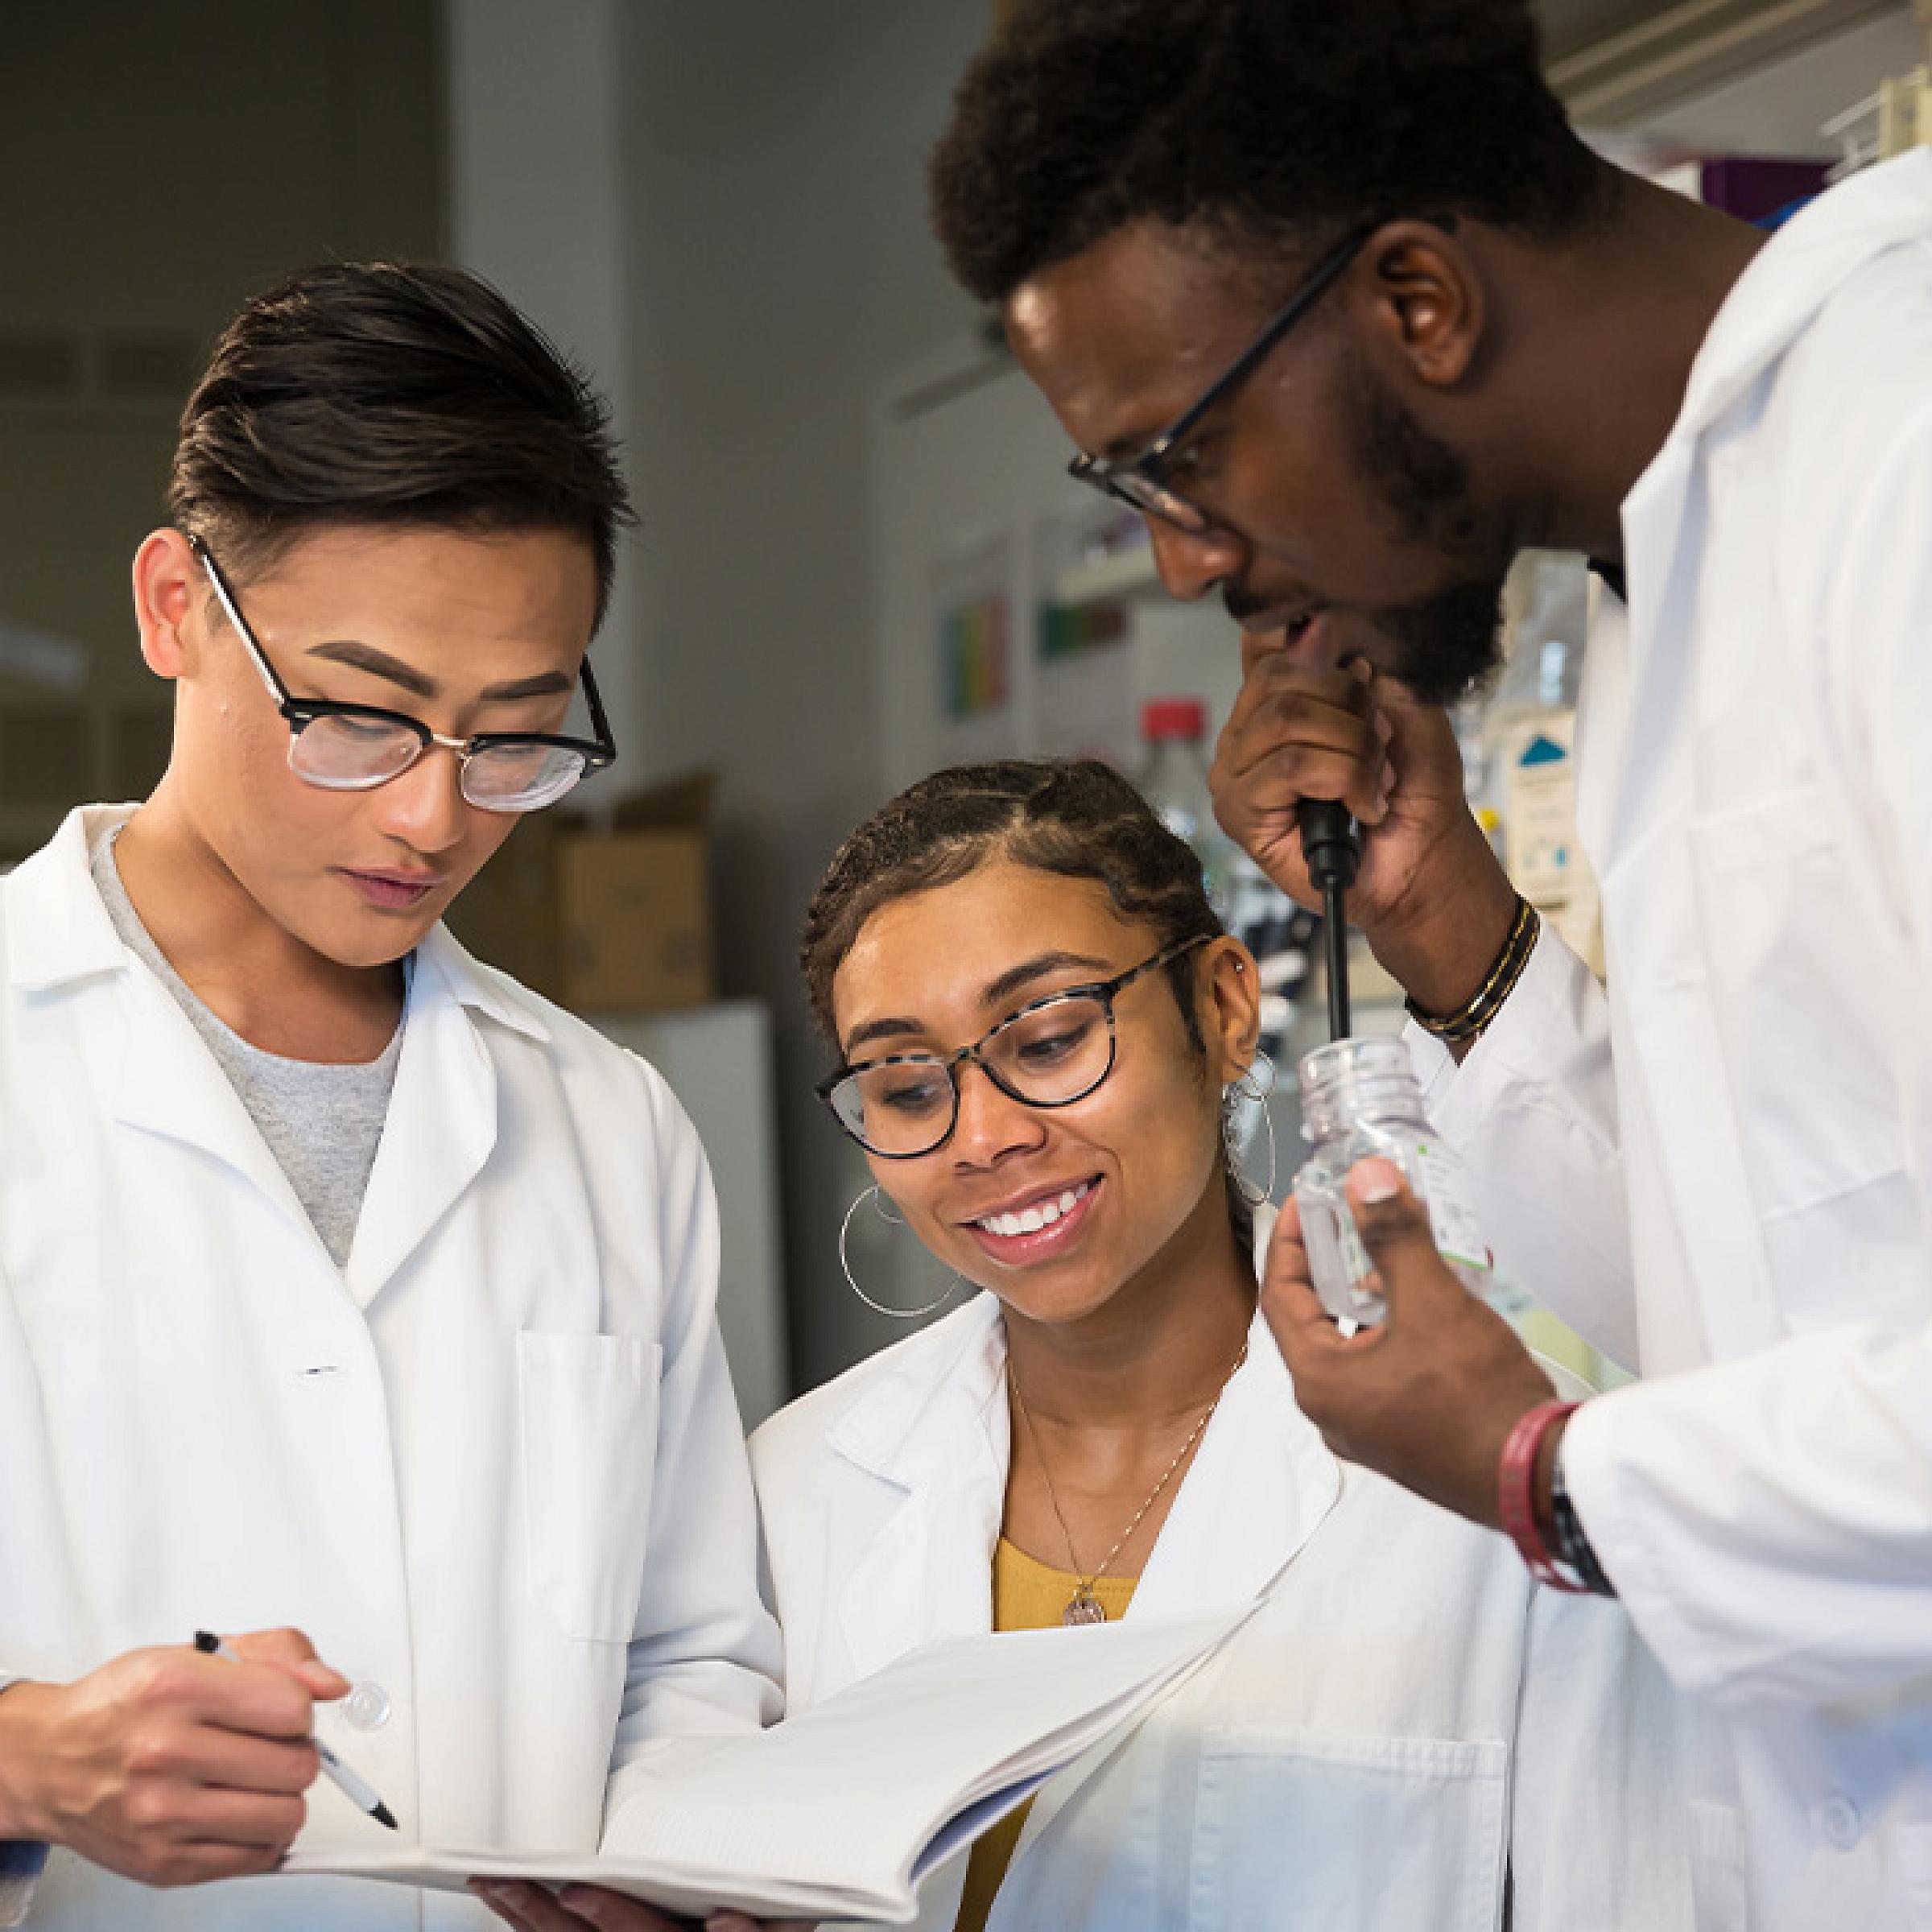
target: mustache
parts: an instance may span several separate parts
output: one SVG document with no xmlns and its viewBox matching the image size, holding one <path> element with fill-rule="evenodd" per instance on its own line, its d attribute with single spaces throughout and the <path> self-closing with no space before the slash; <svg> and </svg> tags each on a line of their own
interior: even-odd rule
<svg viewBox="0 0 1932 1932">
<path fill-rule="evenodd" d="M 1221 589 L 1221 599 L 1228 615 L 1239 624 L 1245 624 L 1247 619 L 1261 613 L 1268 608 L 1267 601 L 1234 584 L 1226 584 Z"/>
</svg>

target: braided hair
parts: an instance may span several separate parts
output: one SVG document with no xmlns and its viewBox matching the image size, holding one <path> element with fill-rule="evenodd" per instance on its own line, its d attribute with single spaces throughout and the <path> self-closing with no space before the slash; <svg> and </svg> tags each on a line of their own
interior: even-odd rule
<svg viewBox="0 0 1932 1932">
<path fill-rule="evenodd" d="M 1063 877 L 1102 883 L 1117 912 L 1150 925 L 1162 951 L 1191 938 L 1220 938 L 1225 930 L 1207 898 L 1199 858 L 1186 842 L 1167 828 L 1133 784 L 1100 760 L 1010 760 L 947 768 L 920 780 L 885 803 L 844 840 L 822 878 L 805 915 L 799 959 L 813 1014 L 827 1040 L 837 1046 L 832 985 L 865 921 L 884 904 L 955 881 L 999 859 Z M 1164 967 L 1192 1048 L 1205 1063 L 1207 1049 L 1195 1011 L 1195 958 L 1188 953 Z M 1236 1181 L 1223 1147 L 1221 1162 L 1232 1225 L 1244 1249 L 1252 1239 L 1253 1211 Z"/>
</svg>

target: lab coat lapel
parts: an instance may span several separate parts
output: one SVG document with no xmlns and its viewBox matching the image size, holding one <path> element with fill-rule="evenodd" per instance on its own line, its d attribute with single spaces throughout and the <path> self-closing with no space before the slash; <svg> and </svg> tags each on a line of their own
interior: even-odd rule
<svg viewBox="0 0 1932 1932">
<path fill-rule="evenodd" d="M 107 1113 L 121 1125 L 195 1148 L 248 1181 L 314 1240 L 308 1218 L 227 1077 L 173 995 L 122 941 L 90 874 L 90 840 L 111 820 L 127 816 L 131 807 L 82 807 L 70 813 L 52 841 L 7 877 L 9 981 L 23 992 L 97 1002 L 102 1026 L 117 1018 L 126 1030 L 115 1055 L 103 1053 L 98 1063 Z"/>
<path fill-rule="evenodd" d="M 1333 1508 L 1341 1491 L 1340 1468 L 1315 1427 L 1295 1406 L 1290 1377 L 1264 1319 L 1257 1311 L 1250 1331 L 1248 1360 L 1228 1384 L 1129 1606 L 1129 1620 L 1183 1616 L 1252 1600 L 1270 1587 Z M 1048 1782 L 1034 1800 L 1014 1856 L 1023 1856 L 1071 1798 L 1133 1732 L 1104 1740 Z"/>
<path fill-rule="evenodd" d="M 914 1352 L 902 1369 L 844 1418 L 831 1439 L 835 1451 L 901 1492 L 874 1537 L 857 1559 L 838 1599 L 837 1619 L 857 1675 L 868 1674 L 919 1645 L 942 1637 L 982 1633 L 992 1628 L 991 1567 L 1002 1513 L 1009 1445 L 1004 1390 L 1005 1340 L 997 1300 L 984 1294 L 962 1311 L 956 1335 L 951 1323 L 932 1332 L 934 1346 Z"/>
<path fill-rule="evenodd" d="M 467 1009 L 469 1004 L 496 1005 L 479 997 L 472 964 L 439 930 L 416 951 L 395 1087 L 345 1270 L 350 1294 L 365 1309 L 481 1172 L 496 1144 L 497 1075 L 486 1039 Z"/>
<path fill-rule="evenodd" d="M 126 1047 L 114 1087 L 113 1108 L 116 1120 L 126 1127 L 192 1146 L 225 1165 L 274 1203 L 296 1227 L 320 1245 L 308 1216 L 225 1073 L 173 995 L 143 964 L 130 954 L 126 956 L 121 990 L 127 1028 Z"/>
<path fill-rule="evenodd" d="M 1707 508 L 1698 445 L 1715 408 L 1739 393 L 1741 371 L 1728 361 L 1721 317 L 1694 374 L 1683 417 L 1622 510 L 1630 601 L 1621 625 L 1613 602 L 1599 591 L 1598 618 L 1585 679 L 1579 756 L 1579 834 L 1600 879 L 1612 997 L 1629 1011 L 1632 1067 L 1620 1070 L 1620 1081 L 1639 1080 L 1691 1276 L 1730 1284 L 1723 1308 L 1703 1307 L 1708 1345 L 1722 1349 L 1758 1346 L 1781 1332 L 1744 1150 L 1728 1121 L 1719 1016 L 1715 1009 L 1707 948 L 1725 935 L 1704 932 L 1701 943 L 1674 943 L 1677 935 L 1703 932 L 1689 850 L 1676 826 L 1695 804 L 1694 741 L 1699 667 L 1688 646 L 1695 619 Z M 1687 1108 L 1681 1096 L 1703 1090 L 1711 1104 Z M 1651 1096 L 1678 1096 L 1674 1106 Z"/>
<path fill-rule="evenodd" d="M 1295 1406 L 1290 1379 L 1265 1319 L 1257 1311 L 1250 1332 L 1248 1359 L 1229 1382 L 1164 1525 L 1129 1608 L 1130 1617 L 1180 1616 L 1250 1601 L 1270 1587 L 1335 1505 L 1341 1488 L 1339 1466 L 1315 1428 Z"/>
<path fill-rule="evenodd" d="M 1695 440 L 1680 431 L 1666 444 L 1625 502 L 1623 511 L 1628 591 L 1627 607 L 1601 584 L 1593 587 L 1593 615 L 1579 712 L 1586 724 L 1578 750 L 1578 824 L 1583 845 L 1600 881 L 1608 881 L 1655 816 L 1670 775 L 1669 745 L 1639 727 L 1645 717 L 1676 716 L 1676 708 L 1686 703 L 1691 666 L 1669 621 L 1672 584 L 1680 569 L 1695 569 L 1695 545 L 1686 550 L 1678 542 L 1686 516 L 1702 517 L 1702 504 L 1693 504 Z"/>
</svg>

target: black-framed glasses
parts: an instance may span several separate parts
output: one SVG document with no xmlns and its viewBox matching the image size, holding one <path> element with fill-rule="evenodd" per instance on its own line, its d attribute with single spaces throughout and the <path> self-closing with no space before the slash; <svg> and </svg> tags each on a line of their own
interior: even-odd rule
<svg viewBox="0 0 1932 1932">
<path fill-rule="evenodd" d="M 192 534 L 188 539 L 225 614 L 290 730 L 289 767 L 308 783 L 332 791 L 372 790 L 402 774 L 434 745 L 452 750 L 459 760 L 459 787 L 467 803 L 499 813 L 525 813 L 554 804 L 591 772 L 613 763 L 617 752 L 588 660 L 582 664 L 582 683 L 596 739 L 527 733 L 489 733 L 458 739 L 440 734 L 409 714 L 363 704 L 293 697 L 273 666 L 207 545 Z"/>
<path fill-rule="evenodd" d="M 1207 942 L 1211 935 L 1196 935 L 1106 980 L 1064 989 L 1030 1001 L 1000 1021 L 977 1040 L 946 1055 L 914 1051 L 844 1065 L 828 1076 L 815 1089 L 843 1129 L 870 1154 L 885 1159 L 910 1159 L 935 1151 L 949 1139 L 956 1125 L 960 1105 L 959 1069 L 967 1061 L 977 1064 L 1002 1093 L 1029 1107 L 1049 1109 L 1067 1106 L 1090 1095 L 1108 1079 L 1117 1060 L 1116 997 L 1136 980 Z"/>
<path fill-rule="evenodd" d="M 1149 444 L 1133 456 L 1113 459 L 1078 454 L 1069 462 L 1069 473 L 1103 493 L 1194 535 L 1204 531 L 1212 521 L 1207 512 L 1170 485 L 1164 476 L 1178 452 L 1212 410 L 1230 398 L 1340 275 L 1381 224 L 1377 221 L 1356 229 L 1319 262 L 1294 295 L 1219 376 Z"/>
</svg>

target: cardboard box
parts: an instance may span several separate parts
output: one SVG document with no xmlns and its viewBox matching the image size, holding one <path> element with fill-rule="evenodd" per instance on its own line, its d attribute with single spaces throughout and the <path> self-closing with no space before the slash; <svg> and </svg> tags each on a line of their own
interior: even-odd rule
<svg viewBox="0 0 1932 1932">
<path fill-rule="evenodd" d="M 608 836 L 591 835 L 568 839 L 560 844 L 563 1004 L 580 1013 L 614 1013 L 693 1006 L 713 997 L 707 840 L 697 832 L 620 832 Z"/>
<path fill-rule="evenodd" d="M 550 811 L 526 817 L 452 910 L 451 928 L 472 952 L 570 1009 L 584 1013 L 649 1011 L 703 1005 L 715 997 L 709 882 L 708 815 L 714 780 L 704 774 L 636 795 L 616 807 L 610 831 Z"/>
</svg>

